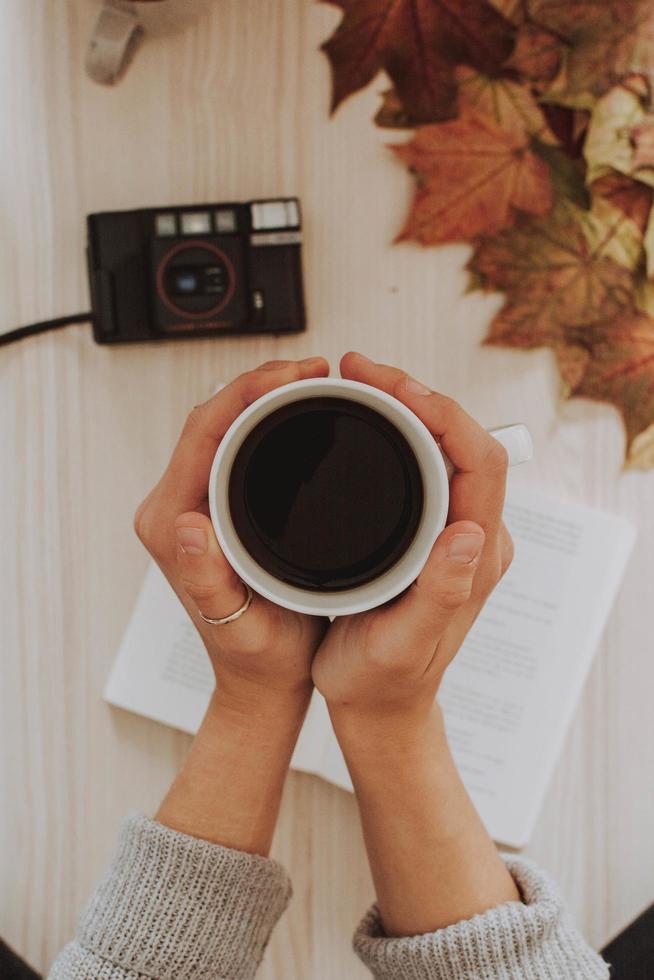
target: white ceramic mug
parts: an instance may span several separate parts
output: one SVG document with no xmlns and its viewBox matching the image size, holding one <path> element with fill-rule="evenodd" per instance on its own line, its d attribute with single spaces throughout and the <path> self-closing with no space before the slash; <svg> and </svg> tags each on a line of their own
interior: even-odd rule
<svg viewBox="0 0 654 980">
<path fill-rule="evenodd" d="M 284 607 L 303 613 L 326 616 L 350 615 L 376 607 L 396 597 L 415 580 L 424 566 L 435 540 L 445 525 L 448 512 L 451 465 L 432 434 L 415 414 L 397 399 L 378 389 L 358 382 L 334 378 L 318 378 L 295 382 L 270 391 L 252 404 L 234 421 L 224 436 L 214 458 L 209 483 L 209 500 L 211 517 L 219 543 L 227 559 L 240 577 L 257 593 Z M 423 484 L 424 498 L 422 515 L 415 537 L 401 558 L 382 575 L 363 585 L 337 592 L 320 592 L 294 586 L 278 579 L 256 562 L 242 544 L 232 522 L 228 499 L 229 478 L 233 462 L 245 438 L 262 419 L 284 405 L 297 401 L 317 397 L 333 397 L 361 403 L 381 414 L 403 434 L 417 459 Z M 517 424 L 490 431 L 507 449 L 510 465 L 526 461 L 532 456 L 532 441 L 526 426 Z"/>
</svg>

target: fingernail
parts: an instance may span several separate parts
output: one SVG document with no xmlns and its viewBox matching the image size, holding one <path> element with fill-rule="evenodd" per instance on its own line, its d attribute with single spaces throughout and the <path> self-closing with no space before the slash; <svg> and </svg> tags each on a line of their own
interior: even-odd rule
<svg viewBox="0 0 654 980">
<path fill-rule="evenodd" d="M 207 535 L 205 530 L 199 528 L 189 527 L 178 527 L 176 530 L 177 540 L 182 551 L 188 555 L 201 555 L 206 553 L 208 545 Z"/>
<path fill-rule="evenodd" d="M 407 391 L 413 394 L 428 395 L 432 393 L 430 389 L 418 381 L 408 376 L 405 382 L 405 387 Z"/>
<path fill-rule="evenodd" d="M 449 543 L 447 553 L 448 558 L 453 561 L 464 564 L 473 562 L 481 552 L 484 540 L 482 535 L 469 533 L 462 533 L 454 536 Z"/>
<path fill-rule="evenodd" d="M 313 356 L 302 359 L 299 363 L 306 366 L 310 366 L 314 364 L 317 364 L 324 361 L 324 358 L 317 356 Z"/>
<path fill-rule="evenodd" d="M 373 364 L 374 362 L 370 358 L 363 354 L 359 352 L 355 352 L 358 357 L 365 362 L 369 364 Z"/>
</svg>

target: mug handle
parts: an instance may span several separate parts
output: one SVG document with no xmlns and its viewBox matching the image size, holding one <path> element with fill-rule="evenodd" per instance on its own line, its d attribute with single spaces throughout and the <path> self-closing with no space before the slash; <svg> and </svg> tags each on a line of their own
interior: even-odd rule
<svg viewBox="0 0 654 980">
<path fill-rule="evenodd" d="M 525 424 L 519 423 L 488 430 L 489 434 L 504 446 L 508 455 L 508 466 L 514 466 L 529 461 L 533 456 L 533 442 L 529 430 Z M 441 448 L 441 450 L 449 479 L 455 470 L 453 465 Z"/>
<path fill-rule="evenodd" d="M 94 27 L 86 54 L 85 69 L 88 75 L 95 81 L 101 84 L 110 85 L 115 83 L 127 69 L 143 36 L 143 29 L 133 3 L 122 0 L 104 0 L 103 6 Z"/>
<path fill-rule="evenodd" d="M 533 442 L 529 430 L 525 424 L 517 423 L 496 428 L 487 431 L 506 449 L 508 456 L 508 466 L 514 466 L 529 461 L 533 456 Z"/>
</svg>

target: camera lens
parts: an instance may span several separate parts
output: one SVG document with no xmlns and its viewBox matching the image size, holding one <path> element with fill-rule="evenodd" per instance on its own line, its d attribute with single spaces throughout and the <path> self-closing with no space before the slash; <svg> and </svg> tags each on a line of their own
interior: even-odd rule
<svg viewBox="0 0 654 980">
<path fill-rule="evenodd" d="M 173 292 L 180 294 L 192 294 L 198 290 L 199 282 L 197 273 L 186 270 L 175 273 L 173 279 Z"/>
<path fill-rule="evenodd" d="M 163 255 L 157 270 L 157 288 L 162 302 L 177 315 L 198 318 L 213 316 L 229 302 L 234 289 L 234 274 L 232 264 L 224 253 L 211 243 L 195 241 L 177 243 Z"/>
</svg>

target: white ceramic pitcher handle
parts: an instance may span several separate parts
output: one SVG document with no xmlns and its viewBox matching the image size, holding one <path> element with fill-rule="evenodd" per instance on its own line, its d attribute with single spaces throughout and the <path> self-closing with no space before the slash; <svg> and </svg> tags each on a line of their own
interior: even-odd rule
<svg viewBox="0 0 654 980">
<path fill-rule="evenodd" d="M 86 72 L 94 81 L 108 85 L 114 84 L 122 75 L 128 66 L 142 38 L 143 30 L 134 4 L 123 0 L 105 0 L 93 30 L 86 56 L 85 65 Z"/>
<path fill-rule="evenodd" d="M 488 430 L 490 435 L 503 445 L 507 452 L 509 466 L 514 466 L 530 460 L 533 456 L 533 443 L 530 432 L 526 425 L 519 423 Z M 455 468 L 445 453 L 441 449 L 448 474 L 450 477 Z"/>
</svg>

